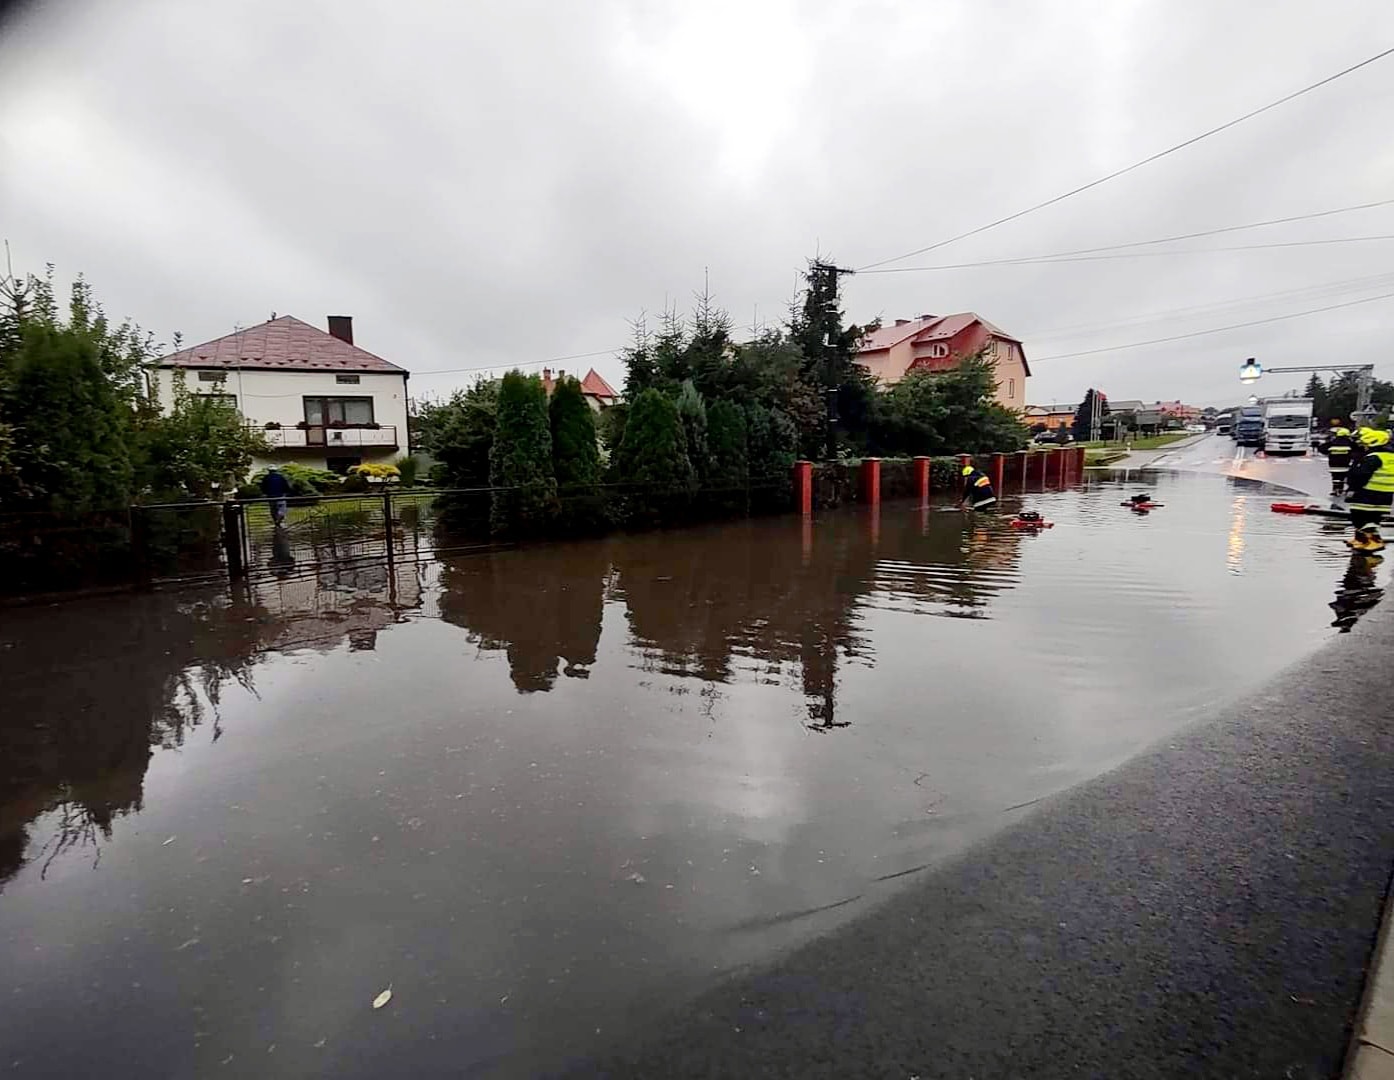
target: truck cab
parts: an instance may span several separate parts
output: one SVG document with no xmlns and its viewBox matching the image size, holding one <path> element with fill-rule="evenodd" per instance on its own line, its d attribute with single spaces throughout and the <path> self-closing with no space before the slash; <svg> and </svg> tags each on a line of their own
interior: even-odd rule
<svg viewBox="0 0 1394 1080">
<path fill-rule="evenodd" d="M 1266 402 L 1264 406 L 1264 422 L 1265 430 L 1264 449 L 1268 454 L 1306 454 L 1311 446 L 1311 428 L 1313 405 L 1312 399 L 1284 398 Z"/>
<path fill-rule="evenodd" d="M 1236 414 L 1232 436 L 1239 445 L 1260 448 L 1264 447 L 1265 427 L 1262 408 L 1258 406 L 1246 406 Z"/>
</svg>

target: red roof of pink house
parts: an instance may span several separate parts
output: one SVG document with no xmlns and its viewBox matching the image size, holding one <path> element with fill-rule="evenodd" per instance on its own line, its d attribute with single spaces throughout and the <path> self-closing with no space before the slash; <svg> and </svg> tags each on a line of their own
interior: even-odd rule
<svg viewBox="0 0 1394 1080">
<path fill-rule="evenodd" d="M 583 393 L 598 397 L 616 399 L 618 395 L 606 380 L 596 372 L 592 367 L 583 380 L 581 386 Z"/>
<path fill-rule="evenodd" d="M 1020 344 L 1020 340 L 1008 334 L 975 313 L 967 312 L 944 316 L 924 316 L 906 321 L 901 324 L 880 327 L 864 339 L 860 351 L 872 351 L 891 347 L 911 337 L 916 337 L 924 341 L 946 340 L 955 336 L 976 322 L 998 337 Z"/>
<path fill-rule="evenodd" d="M 158 361 L 160 367 L 290 370 L 294 371 L 323 370 L 354 372 L 407 373 L 405 369 L 291 316 L 281 317 L 171 354 Z"/>
</svg>

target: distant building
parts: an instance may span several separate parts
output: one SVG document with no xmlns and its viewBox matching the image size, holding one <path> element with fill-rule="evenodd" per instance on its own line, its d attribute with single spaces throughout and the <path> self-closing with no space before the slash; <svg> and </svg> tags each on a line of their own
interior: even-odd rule
<svg viewBox="0 0 1394 1080">
<path fill-rule="evenodd" d="M 993 370 L 998 385 L 996 396 L 999 403 L 1014 410 L 1023 410 L 1026 400 L 1026 382 L 1030 372 L 1021 342 L 971 311 L 947 316 L 922 315 L 915 319 L 899 319 L 868 334 L 862 343 L 857 359 L 883 386 L 893 385 L 911 370 L 948 371 L 957 367 L 963 359 L 981 351 Z"/>
<path fill-rule="evenodd" d="M 1175 419 L 1186 425 L 1192 424 L 1198 421 L 1202 414 L 1202 410 L 1198 407 L 1187 405 L 1179 401 L 1159 402 L 1154 406 L 1164 419 Z"/>
<path fill-rule="evenodd" d="M 393 461 L 409 450 L 407 420 L 407 370 L 353 344 L 352 318 L 348 316 L 329 316 L 327 333 L 288 315 L 165 356 L 148 375 L 152 399 L 165 411 L 171 409 L 180 380 L 190 393 L 222 397 L 235 407 L 249 425 L 261 431 L 273 448 L 272 460 L 295 462 L 341 472 L 356 464 Z"/>
<path fill-rule="evenodd" d="M 619 396 L 606 380 L 591 368 L 581 382 L 581 392 L 594 412 L 600 412 L 618 402 Z M 558 381 L 567 377 L 563 369 L 558 371 L 556 381 L 552 377 L 552 372 L 550 368 L 544 368 L 542 374 L 542 383 L 549 399 Z"/>
<path fill-rule="evenodd" d="M 1023 421 L 1030 428 L 1044 428 L 1051 431 L 1070 428 L 1073 424 L 1078 407 L 1078 403 L 1052 403 L 1043 405 L 1027 405 L 1023 412 Z"/>
</svg>

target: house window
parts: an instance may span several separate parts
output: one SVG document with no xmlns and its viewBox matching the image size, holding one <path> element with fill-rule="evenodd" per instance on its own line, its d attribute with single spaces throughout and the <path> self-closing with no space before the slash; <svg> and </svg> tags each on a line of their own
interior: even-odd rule
<svg viewBox="0 0 1394 1080">
<path fill-rule="evenodd" d="M 349 427 L 371 425 L 374 421 L 373 399 L 369 397 L 304 397 L 305 422 L 312 427 L 319 427 L 339 425 Z"/>
<path fill-rule="evenodd" d="M 342 385 L 358 385 L 360 382 L 360 376 L 357 374 L 336 374 L 336 383 Z"/>
<path fill-rule="evenodd" d="M 224 383 L 226 380 L 226 372 L 218 371 L 199 371 L 197 374 L 197 381 L 207 383 Z"/>
<path fill-rule="evenodd" d="M 346 475 L 349 468 L 362 464 L 362 456 L 330 455 L 326 461 L 327 470 L 342 476 Z"/>
<path fill-rule="evenodd" d="M 199 395 L 200 397 L 216 401 L 234 410 L 237 410 L 237 398 L 235 394 L 219 393 L 207 393 Z"/>
<path fill-rule="evenodd" d="M 930 346 L 929 355 L 930 359 L 941 359 L 949 356 L 949 347 L 947 343 L 935 343 Z"/>
<path fill-rule="evenodd" d="M 1015 379 L 1011 377 L 1008 381 L 1008 389 L 1007 396 L 1010 400 L 1015 398 Z"/>
</svg>

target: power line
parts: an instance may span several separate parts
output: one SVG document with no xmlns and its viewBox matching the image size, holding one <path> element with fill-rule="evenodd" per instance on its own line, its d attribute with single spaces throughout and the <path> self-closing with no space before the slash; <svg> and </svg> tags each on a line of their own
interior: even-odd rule
<svg viewBox="0 0 1394 1080">
<path fill-rule="evenodd" d="M 607 349 L 578 354 L 572 354 L 531 361 L 504 362 L 488 365 L 446 369 L 434 369 L 411 372 L 415 375 L 453 374 L 529 367 L 580 359 L 584 359 L 605 356 L 613 356 L 617 349 Z"/>
<path fill-rule="evenodd" d="M 1043 357 L 1033 358 L 1031 363 L 1079 357 L 1104 353 L 1121 351 L 1156 344 L 1170 342 L 1238 329 L 1293 319 L 1315 314 L 1382 300 L 1394 297 L 1394 292 L 1375 296 L 1282 315 L 1145 341 Z"/>
<path fill-rule="evenodd" d="M 1374 202 L 1304 214 L 1165 237 L 1075 250 L 1048 255 L 1022 258 L 1053 258 L 1113 251 L 1135 247 L 1148 246 L 1257 228 L 1318 218 L 1394 204 L 1394 198 Z M 916 268 L 888 268 L 865 270 L 866 274 L 878 274 L 904 272 L 919 269 L 935 269 L 940 267 Z M 973 264 L 958 264 L 952 267 L 994 264 L 990 262 Z"/>
<path fill-rule="evenodd" d="M 984 260 L 954 264 L 939 264 L 905 267 L 891 267 L 867 272 L 881 274 L 938 271 L 1012 265 L 1050 264 L 1073 262 L 1106 261 L 1116 259 L 1165 257 L 1170 256 L 1329 245 L 1394 239 L 1394 234 L 1379 234 L 1367 236 L 1210 247 L 1195 249 L 1178 249 L 1166 251 L 1128 251 L 1103 248 L 1091 250 L 1109 253 L 1099 254 L 1051 253 L 1043 255 Z M 1138 245 L 1117 245 L 1122 248 Z"/>
<path fill-rule="evenodd" d="M 1324 293 L 1340 294 L 1349 290 L 1382 287 L 1394 283 L 1394 273 L 1387 273 L 1331 282 L 1201 304 L 1141 313 L 1134 316 L 1101 322 L 1075 324 L 1022 334 L 1023 339 L 1031 341 L 1063 337 L 1078 337 L 1084 334 L 1134 324 L 1202 313 L 1287 298 L 1306 297 L 1314 298 Z"/>
<path fill-rule="evenodd" d="M 994 228 L 1055 204 L 1110 181 L 1262 114 L 1387 57 L 1394 53 L 1394 48 L 1389 48 L 1331 75 L 1231 120 L 1101 177 L 1046 200 L 978 227 L 906 253 L 867 264 L 858 268 L 860 272 L 925 253 Z"/>
</svg>

